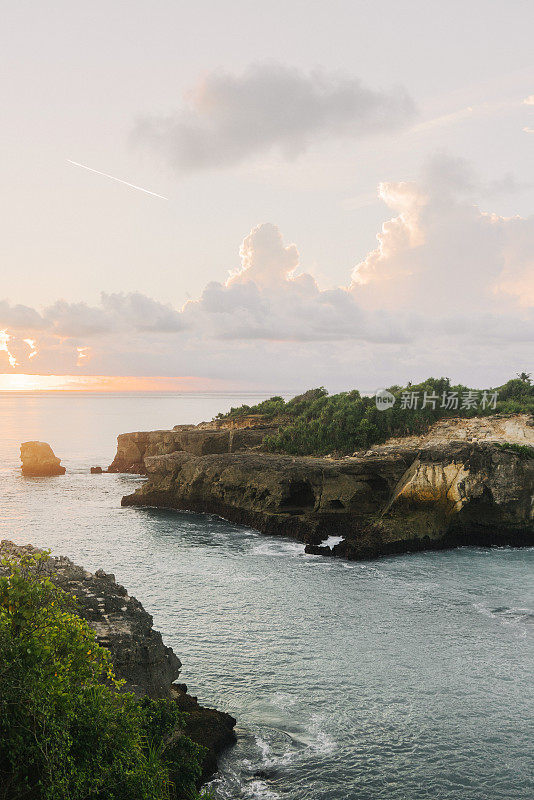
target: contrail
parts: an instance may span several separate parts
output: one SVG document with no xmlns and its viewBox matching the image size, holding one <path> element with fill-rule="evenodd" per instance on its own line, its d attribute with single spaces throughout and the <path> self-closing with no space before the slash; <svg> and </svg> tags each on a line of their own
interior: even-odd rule
<svg viewBox="0 0 534 800">
<path fill-rule="evenodd" d="M 130 183 L 125 181 L 106 173 L 102 172 L 80 163 L 69 159 L 66 161 L 71 164 L 92 172 L 96 174 L 101 175 L 108 178 L 125 185 L 131 188 L 138 190 L 161 199 L 170 200 L 168 198 L 139 186 Z"/>
</svg>

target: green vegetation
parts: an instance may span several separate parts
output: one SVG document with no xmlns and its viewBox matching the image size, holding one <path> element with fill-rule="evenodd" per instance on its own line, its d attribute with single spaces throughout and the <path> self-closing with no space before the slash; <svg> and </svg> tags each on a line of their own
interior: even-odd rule
<svg viewBox="0 0 534 800">
<path fill-rule="evenodd" d="M 395 397 L 395 404 L 387 410 L 377 410 L 374 397 L 362 396 L 357 390 L 331 395 L 322 387 L 310 390 L 286 402 L 278 395 L 257 405 L 233 408 L 226 414 L 219 414 L 218 419 L 236 419 L 250 415 L 259 415 L 281 427 L 276 435 L 266 437 L 265 444 L 270 451 L 301 455 L 321 455 L 331 453 L 346 454 L 385 441 L 388 437 L 423 433 L 435 421 L 444 417 L 470 417 L 501 413 L 534 412 L 534 388 L 528 373 L 521 373 L 518 377 L 485 393 L 462 385 L 451 385 L 449 378 L 430 378 L 418 385 L 393 386 L 388 389 Z M 415 396 L 419 397 L 416 403 L 409 401 Z M 497 391 L 496 403 L 491 396 Z"/>
<path fill-rule="evenodd" d="M 254 406 L 243 405 L 239 407 L 233 407 L 225 414 L 220 412 L 216 418 L 219 419 L 236 419 L 250 415 L 260 415 L 268 420 L 272 420 L 294 416 L 304 413 L 312 402 L 328 395 L 327 389 L 321 388 L 312 389 L 286 402 L 281 396 L 274 396 Z"/>
<path fill-rule="evenodd" d="M 511 451 L 517 454 L 523 460 L 534 459 L 534 447 L 527 445 L 522 445 L 514 443 L 501 443 L 496 445 L 501 449 Z"/>
<path fill-rule="evenodd" d="M 108 650 L 99 646 L 91 627 L 76 614 L 74 600 L 47 578 L 42 568 L 47 554 L 2 562 L 7 574 L 0 578 L 0 800 L 152 800 L 175 798 L 199 798 L 195 785 L 200 773 L 199 758 L 201 749 L 181 733 L 183 716 L 171 701 L 136 700 L 134 695 L 119 692 L 121 684 L 114 676 Z"/>
</svg>

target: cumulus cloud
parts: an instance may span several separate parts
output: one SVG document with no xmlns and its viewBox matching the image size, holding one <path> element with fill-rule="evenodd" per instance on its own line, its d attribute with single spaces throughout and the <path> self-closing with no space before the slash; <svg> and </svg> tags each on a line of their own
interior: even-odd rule
<svg viewBox="0 0 534 800">
<path fill-rule="evenodd" d="M 380 91 L 365 87 L 357 78 L 321 71 L 308 73 L 276 63 L 252 65 L 240 75 L 220 71 L 206 75 L 194 89 L 187 94 L 185 105 L 175 113 L 162 117 L 147 116 L 138 121 L 134 134 L 136 139 L 156 149 L 181 172 L 237 164 L 251 157 L 274 151 L 291 160 L 306 150 L 310 143 L 322 138 L 345 136 L 355 138 L 378 132 L 392 131 L 408 123 L 415 115 L 414 103 L 402 88 Z"/>
<path fill-rule="evenodd" d="M 278 228 L 272 224 L 263 224 L 254 228 L 248 236 L 244 239 L 240 248 L 241 267 L 230 275 L 226 285 L 241 283 L 253 282 L 260 287 L 276 286 L 280 282 L 288 279 L 299 264 L 299 255 L 295 244 L 284 246 L 282 236 Z"/>
<path fill-rule="evenodd" d="M 300 264 L 296 244 L 285 242 L 277 226 L 267 223 L 256 226 L 242 241 L 239 266 L 228 271 L 226 279 L 209 283 L 198 298 L 179 309 L 139 294 L 103 294 L 99 305 L 59 301 L 41 312 L 23 307 L 0 304 L 0 328 L 7 327 L 8 350 L 1 355 L 18 363 L 5 368 L 21 371 L 81 372 L 89 374 L 196 375 L 268 386 L 299 386 L 316 383 L 374 386 L 440 372 L 474 384 L 485 375 L 487 382 L 497 383 L 515 371 L 528 368 L 534 337 L 534 218 L 503 217 L 477 207 L 472 197 L 478 181 L 465 163 L 440 155 L 428 163 L 417 181 L 382 183 L 379 194 L 392 213 L 377 236 L 378 246 L 357 263 L 346 286 L 323 289 Z"/>
<path fill-rule="evenodd" d="M 448 311 L 460 311 L 473 321 L 483 315 L 514 328 L 520 321 L 513 316 L 517 307 L 527 308 L 533 305 L 532 277 L 534 268 L 533 253 L 534 218 L 505 218 L 478 208 L 470 198 L 471 182 L 468 167 L 457 160 L 442 155 L 431 161 L 419 182 L 380 184 L 380 197 L 397 214 L 385 223 L 377 237 L 379 246 L 359 262 L 353 272 L 351 289 L 367 307 L 412 309 L 422 311 L 431 318 L 444 317 Z"/>
<path fill-rule="evenodd" d="M 372 341 L 403 341 L 406 335 L 398 321 L 389 316 L 377 320 L 374 314 L 365 311 L 344 288 L 321 290 L 311 274 L 298 272 L 299 254 L 295 244 L 286 245 L 278 228 L 274 224 L 265 223 L 255 227 L 244 240 L 240 248 L 241 268 L 231 272 L 225 283 L 211 282 L 198 300 L 187 303 L 183 312 L 190 330 L 207 330 L 214 338 L 232 340 L 261 340 L 302 342 L 350 339 L 366 339 Z"/>
</svg>

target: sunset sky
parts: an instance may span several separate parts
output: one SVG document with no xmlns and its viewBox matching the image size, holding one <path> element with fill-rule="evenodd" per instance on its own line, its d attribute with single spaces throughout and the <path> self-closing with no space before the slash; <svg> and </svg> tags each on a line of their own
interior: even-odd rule
<svg viewBox="0 0 534 800">
<path fill-rule="evenodd" d="M 333 390 L 357 386 L 364 389 L 440 375 L 485 388 L 534 366 L 534 5 L 529 1 L 392 2 L 272 0 L 267 6 L 243 0 L 72 3 L 20 1 L 3 7 L 0 142 L 3 156 L 0 312 L 0 389 L 65 388 L 298 390 L 321 383 Z"/>
</svg>

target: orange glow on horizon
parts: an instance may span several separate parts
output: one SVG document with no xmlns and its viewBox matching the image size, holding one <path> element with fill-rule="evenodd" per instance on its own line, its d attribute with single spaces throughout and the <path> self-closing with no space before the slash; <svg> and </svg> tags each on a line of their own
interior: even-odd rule
<svg viewBox="0 0 534 800">
<path fill-rule="evenodd" d="M 194 376 L 165 377 L 161 376 L 138 377 L 134 376 L 83 376 L 61 375 L 36 375 L 17 373 L 10 374 L 4 373 L 0 375 L 0 391 L 62 391 L 127 392 L 150 391 L 174 391 L 178 392 L 197 391 L 206 391 L 225 388 L 221 386 L 220 382 Z"/>
</svg>

